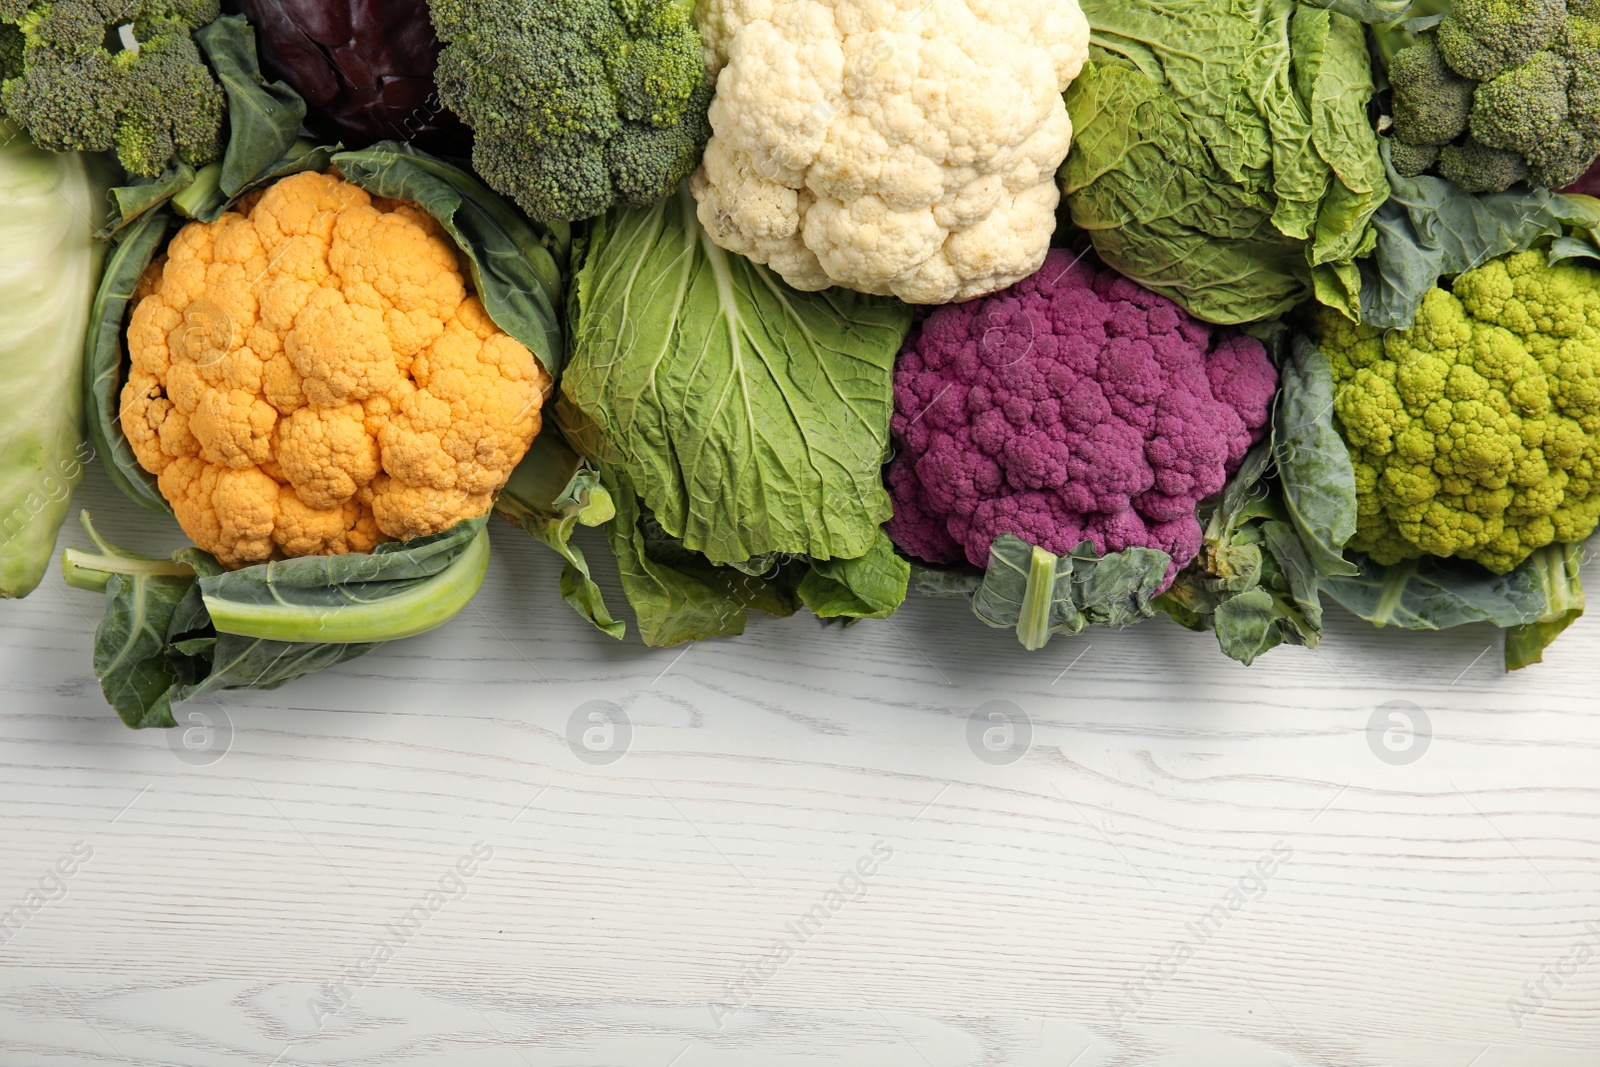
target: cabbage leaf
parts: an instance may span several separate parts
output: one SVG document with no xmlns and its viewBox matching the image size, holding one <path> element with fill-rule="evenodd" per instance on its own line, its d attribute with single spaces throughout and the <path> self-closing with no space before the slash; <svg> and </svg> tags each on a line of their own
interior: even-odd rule
<svg viewBox="0 0 1600 1067">
<path fill-rule="evenodd" d="M 879 471 L 889 449 L 893 362 L 913 321 L 911 309 L 898 301 L 837 289 L 807 294 L 790 289 L 770 270 L 717 247 L 700 225 L 688 188 L 645 209 L 616 209 L 593 221 L 575 249 L 576 268 L 568 292 L 569 355 L 557 417 L 575 448 L 622 473 L 666 533 L 714 562 L 738 564 L 776 551 L 824 560 L 861 558 L 871 550 L 892 508 Z"/>
<path fill-rule="evenodd" d="M 1555 544 L 1539 548 L 1508 574 L 1497 575 L 1469 561 L 1424 557 L 1384 567 L 1360 557 L 1360 573 L 1352 577 L 1322 578 L 1323 591 L 1348 610 L 1376 626 L 1394 625 L 1405 629 L 1436 630 L 1485 621 L 1507 631 L 1504 652 L 1506 669 L 1516 669 L 1541 660 L 1543 649 L 1584 612 L 1585 602 L 1579 572 L 1585 553 L 1583 545 Z"/>
<path fill-rule="evenodd" d="M 1281 371 L 1281 390 L 1274 409 L 1272 446 L 1285 508 L 1318 572 L 1334 575 L 1354 575 L 1355 567 L 1343 558 L 1343 547 L 1355 533 L 1358 513 L 1354 467 L 1346 444 L 1333 424 L 1335 389 L 1331 365 L 1317 346 L 1303 335 L 1296 335 Z"/>
</svg>

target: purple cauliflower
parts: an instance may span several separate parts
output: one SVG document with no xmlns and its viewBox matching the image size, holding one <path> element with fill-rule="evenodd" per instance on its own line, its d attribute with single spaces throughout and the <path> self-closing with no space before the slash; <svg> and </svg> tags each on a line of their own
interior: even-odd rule
<svg viewBox="0 0 1600 1067">
<path fill-rule="evenodd" d="M 1195 507 L 1220 489 L 1264 429 L 1277 375 L 1259 340 L 1200 322 L 1167 299 L 1093 263 L 1056 250 L 1037 274 L 1002 293 L 935 311 L 911 336 L 897 363 L 892 431 L 897 451 L 886 477 L 896 512 L 885 528 L 894 543 L 911 555 L 936 564 L 965 560 L 985 568 L 995 536 L 1008 532 L 1060 556 L 1088 538 L 1101 554 L 1138 546 L 1160 549 L 1172 557 L 1165 584 L 1199 553 L 1203 538 Z"/>
</svg>

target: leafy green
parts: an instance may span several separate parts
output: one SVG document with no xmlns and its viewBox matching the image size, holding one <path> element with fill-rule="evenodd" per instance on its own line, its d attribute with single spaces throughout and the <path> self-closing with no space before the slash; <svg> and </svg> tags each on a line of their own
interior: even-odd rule
<svg viewBox="0 0 1600 1067">
<path fill-rule="evenodd" d="M 1282 643 L 1315 647 L 1321 640 L 1322 613 L 1318 589 L 1318 570 L 1290 521 L 1282 487 L 1270 478 L 1274 447 L 1264 443 L 1251 450 L 1220 496 L 1203 503 L 1200 516 L 1205 524 L 1202 551 L 1194 563 L 1181 572 L 1156 604 L 1176 621 L 1194 631 L 1214 630 L 1223 653 L 1247 665 L 1262 653 Z"/>
<path fill-rule="evenodd" d="M 364 643 L 398 639 L 426 632 L 455 616 L 481 587 L 490 558 L 486 516 L 461 521 L 439 534 L 377 545 L 371 552 L 293 558 L 200 577 L 199 584 L 205 608 L 218 631 L 271 640 L 320 643 Z"/>
<path fill-rule="evenodd" d="M 1302 2 L 1333 11 L 1367 24 L 1390 23 L 1406 15 L 1413 6 L 1415 0 L 1302 0 Z"/>
<path fill-rule="evenodd" d="M 1137 547 L 1102 556 L 1087 539 L 1061 557 L 1004 533 L 991 544 L 989 565 L 970 598 L 976 616 L 991 627 L 1015 629 L 1019 642 L 1030 651 L 1043 648 L 1053 634 L 1078 635 L 1087 627 L 1123 628 L 1155 616 L 1153 601 L 1164 580 L 1171 557 L 1159 550 Z"/>
<path fill-rule="evenodd" d="M 984 576 L 982 572 L 963 564 L 955 567 L 939 568 L 918 564 L 911 564 L 911 578 L 918 595 L 931 598 L 952 598 L 961 597 L 970 600 L 982 583 Z"/>
<path fill-rule="evenodd" d="M 1243 323 L 1279 315 L 1310 296 L 1355 313 L 1360 277 L 1353 263 L 1373 245 L 1369 219 L 1388 194 L 1381 159 L 1364 108 L 1374 89 L 1361 26 L 1347 16 L 1285 0 L 1230 6 L 1203 0 L 1088 0 L 1082 5 L 1092 27 L 1092 64 L 1066 93 L 1076 137 L 1060 176 L 1075 225 L 1087 231 L 1106 263 L 1210 322 Z"/>
<path fill-rule="evenodd" d="M 1574 598 L 1582 549 L 1579 545 L 1550 545 L 1536 551 L 1527 561 L 1507 574 L 1497 575 L 1472 562 L 1426 556 L 1385 567 L 1361 556 L 1359 573 L 1352 577 L 1323 577 L 1322 589 L 1350 612 L 1378 626 L 1393 625 L 1407 629 L 1436 630 L 1485 621 L 1502 628 L 1547 622 L 1567 612 Z"/>
<path fill-rule="evenodd" d="M 1460 274 L 1504 254 L 1525 250 L 1542 237 L 1562 237 L 1570 227 L 1600 230 L 1600 199 L 1562 194 L 1524 183 L 1500 194 L 1468 194 L 1441 177 L 1402 178 L 1391 166 L 1388 171 L 1392 195 L 1372 219 L 1378 240 L 1373 255 L 1362 263 L 1361 322 L 1381 328 L 1409 328 L 1426 293 L 1443 277 Z M 1383 149 L 1387 165 L 1389 148 Z"/>
<path fill-rule="evenodd" d="M 488 562 L 487 518 L 465 521 L 436 536 L 380 545 L 373 553 L 299 559 L 227 571 L 210 555 L 190 546 L 164 561 L 118 549 L 98 535 L 86 511 L 80 519 L 99 553 L 67 549 L 62 556 L 62 574 L 70 586 L 106 593 L 106 609 L 95 635 L 94 667 L 107 700 L 129 727 L 172 727 L 172 704 L 220 689 L 266 689 L 363 654 L 385 641 L 425 632 L 456 614 L 481 585 Z"/>
<path fill-rule="evenodd" d="M 136 179 L 131 185 L 110 188 L 109 195 L 113 209 L 105 224 L 96 234 L 96 238 L 107 239 L 114 237 L 148 212 L 167 203 L 178 193 L 192 186 L 196 182 L 197 173 L 195 169 L 179 161 L 172 164 L 156 178 Z"/>
<path fill-rule="evenodd" d="M 693 197 L 682 187 L 677 194 L 646 209 L 615 209 L 591 223 L 581 244 L 569 297 L 570 357 L 557 416 L 575 448 L 624 473 L 667 534 L 714 561 L 738 563 L 775 551 L 824 559 L 862 557 L 871 549 L 892 509 L 879 472 L 887 451 L 894 359 L 911 324 L 912 310 L 897 301 L 840 290 L 801 294 L 785 286 L 770 270 L 718 248 L 697 222 Z"/>
<path fill-rule="evenodd" d="M 1516 624 L 1506 629 L 1504 648 L 1505 667 L 1509 672 L 1542 660 L 1543 650 L 1585 611 L 1585 598 L 1581 583 L 1580 568 L 1587 554 L 1581 545 L 1555 545 L 1538 550 L 1523 566 L 1532 565 L 1532 578 L 1537 584 L 1544 603 L 1543 615 L 1538 621 Z"/>
<path fill-rule="evenodd" d="M 613 519 L 617 511 L 611 495 L 600 482 L 600 473 L 571 450 L 554 426 L 547 424 L 502 490 L 496 502 L 495 512 L 557 552 L 565 561 L 559 585 L 563 599 L 599 629 L 618 640 L 624 636 L 625 624 L 612 617 L 581 549 L 570 540 L 578 525 L 599 526 Z"/>
<path fill-rule="evenodd" d="M 1600 231 L 1589 231 L 1582 236 L 1559 237 L 1552 241 L 1549 251 L 1549 260 L 1552 264 L 1569 259 L 1588 259 L 1600 262 Z"/>
<path fill-rule="evenodd" d="M 805 605 L 820 618 L 881 619 L 890 617 L 905 599 L 910 575 L 910 564 L 896 553 L 886 534 L 881 530 L 867 553 L 858 558 L 814 561 L 797 588 L 797 594 Z"/>
<path fill-rule="evenodd" d="M 123 380 L 123 330 L 133 292 L 145 270 L 164 245 L 172 220 L 169 213 L 163 210 L 143 213 L 123 231 L 107 258 L 91 310 L 84 350 L 85 365 L 83 377 L 89 438 L 113 483 L 129 498 L 154 511 L 171 514 L 171 507 L 158 491 L 156 478 L 140 465 L 119 426 Z"/>
<path fill-rule="evenodd" d="M 606 472 L 603 476 L 616 507 L 616 516 L 607 526 L 609 542 L 618 564 L 624 591 L 636 615 L 642 639 L 651 646 L 669 646 L 691 640 L 742 635 L 751 609 L 778 616 L 793 615 L 800 605 L 796 590 L 800 577 L 793 566 L 779 563 L 769 574 L 750 575 L 731 567 L 715 565 L 668 534 L 644 505 L 621 472 Z"/>
<path fill-rule="evenodd" d="M 92 452 L 84 443 L 81 342 L 89 322 L 104 249 L 92 239 L 99 189 L 83 157 L 41 151 L 0 118 L 0 282 L 0 509 L 0 597 L 24 597 L 42 581 L 68 508 L 70 494 Z"/>
<path fill-rule="evenodd" d="M 1543 650 L 1585 610 L 1579 571 L 1585 553 L 1582 545 L 1558 544 L 1541 547 L 1509 574 L 1496 575 L 1471 562 L 1425 557 L 1385 567 L 1362 557 L 1360 574 L 1347 578 L 1323 578 L 1323 590 L 1346 609 L 1377 626 L 1394 625 L 1407 629 L 1436 630 L 1485 621 L 1507 631 L 1504 651 L 1506 670 L 1516 669 L 1541 660 Z"/>
<path fill-rule="evenodd" d="M 242 16 L 230 15 L 218 18 L 193 35 L 220 80 L 228 100 L 229 139 L 219 180 L 222 192 L 229 197 L 239 196 L 255 178 L 272 167 L 293 146 L 306 113 L 306 102 L 284 82 L 266 83 L 256 54 L 255 31 Z"/>
<path fill-rule="evenodd" d="M 1343 547 L 1355 533 L 1357 510 L 1354 469 L 1347 446 L 1333 425 L 1334 384 L 1332 370 L 1325 355 L 1306 336 L 1294 337 L 1290 357 L 1280 369 L 1280 388 L 1273 419 L 1273 455 L 1279 475 L 1285 509 L 1307 552 L 1319 572 L 1334 575 L 1355 573 L 1355 567 L 1343 558 Z"/>
<path fill-rule="evenodd" d="M 733 564 L 715 563 L 667 532 L 635 492 L 625 472 L 603 467 L 599 477 L 616 516 L 604 526 L 644 642 L 656 646 L 743 634 L 751 611 L 777 616 L 794 615 L 803 605 L 824 621 L 889 617 L 905 599 L 911 568 L 881 532 L 862 557 L 821 561 L 790 553 L 770 553 Z M 611 635 L 620 637 L 621 625 L 613 632 L 581 604 L 573 605 Z"/>
</svg>

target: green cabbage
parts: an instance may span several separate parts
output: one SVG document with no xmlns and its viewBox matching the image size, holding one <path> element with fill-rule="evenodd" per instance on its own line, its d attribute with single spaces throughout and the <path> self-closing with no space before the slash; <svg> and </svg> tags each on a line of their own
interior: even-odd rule
<svg viewBox="0 0 1600 1067">
<path fill-rule="evenodd" d="M 1389 193 L 1384 168 L 1365 109 L 1374 89 L 1362 26 L 1348 16 L 1286 0 L 1250 0 L 1226 5 L 1210 0 L 1085 0 L 1082 6 L 1092 28 L 1092 64 L 1066 94 L 1077 133 L 1060 176 L 1073 223 L 1088 232 L 1102 258 L 1115 269 L 1213 323 L 1244 323 L 1277 316 L 1311 296 L 1354 317 L 1359 311 L 1360 279 L 1355 261 L 1374 247 L 1370 218 Z"/>
<path fill-rule="evenodd" d="M 84 441 L 81 385 L 82 347 L 102 257 L 93 235 L 99 195 L 82 155 L 42 152 L 4 119 L 0 119 L 0 318 L 0 597 L 24 597 L 40 583 L 49 562 L 72 492 L 93 453 Z"/>
</svg>

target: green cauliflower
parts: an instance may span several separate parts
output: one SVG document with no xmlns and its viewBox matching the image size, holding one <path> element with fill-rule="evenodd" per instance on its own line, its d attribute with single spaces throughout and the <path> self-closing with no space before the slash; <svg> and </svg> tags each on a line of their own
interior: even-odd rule
<svg viewBox="0 0 1600 1067">
<path fill-rule="evenodd" d="M 699 37 L 681 0 L 430 0 L 432 19 L 444 47 L 435 74 L 441 100 L 474 129 L 473 167 L 496 190 L 511 197 L 532 216 L 546 222 L 579 220 L 601 214 L 615 204 L 642 208 L 668 194 L 696 167 L 711 132 L 706 115 L 711 96 Z"/>
<path fill-rule="evenodd" d="M 1523 179 L 1558 189 L 1578 179 L 1600 154 L 1600 0 L 1453 0 L 1437 31 L 1418 34 L 1415 43 L 1396 52 L 1390 64 L 1394 120 L 1394 163 L 1402 175 L 1411 176 L 1433 169 L 1470 192 L 1498 192 Z"/>
<path fill-rule="evenodd" d="M 1385 332 L 1321 311 L 1313 332 L 1334 369 L 1336 423 L 1354 462 L 1358 503 L 1357 531 L 1349 546 L 1386 565 L 1427 555 L 1473 559 L 1495 573 L 1508 573 L 1536 549 L 1552 543 L 1577 543 L 1588 537 L 1600 519 L 1600 272 L 1569 260 L 1552 265 L 1542 250 L 1505 256 L 1456 277 L 1452 289 L 1431 289 L 1410 329 Z"/>
<path fill-rule="evenodd" d="M 219 16 L 218 0 L 0 0 L 0 108 L 43 148 L 56 151 L 116 151 L 119 163 L 133 175 L 158 176 L 175 157 L 196 168 L 220 158 L 227 100 L 190 34 Z M 136 47 L 123 47 L 130 36 Z"/>
</svg>

